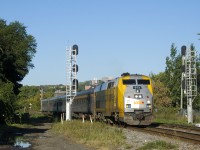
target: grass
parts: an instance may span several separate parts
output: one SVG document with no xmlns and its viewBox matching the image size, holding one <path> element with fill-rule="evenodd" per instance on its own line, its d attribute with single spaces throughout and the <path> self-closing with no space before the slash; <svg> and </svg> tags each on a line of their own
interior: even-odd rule
<svg viewBox="0 0 200 150">
<path fill-rule="evenodd" d="M 186 117 L 179 114 L 178 113 L 179 109 L 175 108 L 159 108 L 157 112 L 154 112 L 154 122 L 158 123 L 171 124 L 186 125 L 188 125 L 187 120 L 187 118 Z"/>
<path fill-rule="evenodd" d="M 50 122 L 54 122 L 54 120 L 52 116 L 48 116 L 40 113 L 37 113 L 33 114 L 29 115 L 31 114 L 21 114 L 21 116 L 16 120 L 18 121 L 16 121 L 11 124 L 11 123 L 3 125 L 0 125 L 0 131 L 8 129 L 12 127 L 23 128 L 29 128 L 34 126 L 35 124 L 40 123 Z"/>
<path fill-rule="evenodd" d="M 157 112 L 154 112 L 154 122 L 161 123 L 170 124 L 174 124 L 190 126 L 192 124 L 188 124 L 188 120 L 187 117 L 182 115 L 178 113 L 180 109 L 178 108 L 172 108 L 168 107 L 164 108 L 165 107 L 161 108 L 163 107 L 159 108 Z M 193 122 L 194 124 L 199 123 L 200 123 L 200 114 L 194 111 L 193 116 Z"/>
<path fill-rule="evenodd" d="M 200 123 L 200 113 L 195 113 L 193 118 L 194 120 L 194 122 L 199 123 Z"/>
<path fill-rule="evenodd" d="M 168 142 L 157 140 L 159 141 L 150 142 L 145 145 L 144 146 L 137 149 L 138 150 L 176 150 L 179 148 L 177 146 L 170 143 L 166 143 Z"/>
<path fill-rule="evenodd" d="M 82 123 L 80 120 L 73 120 L 71 121 L 67 121 L 62 124 L 60 123 L 55 123 L 53 126 L 52 130 L 56 133 L 61 133 L 71 139 L 80 142 L 78 143 L 83 143 L 93 148 L 104 149 L 115 149 L 115 148 L 126 144 L 125 141 L 125 137 L 123 134 L 122 129 L 112 127 L 100 122 L 95 122 L 92 124 L 89 122 Z"/>
</svg>

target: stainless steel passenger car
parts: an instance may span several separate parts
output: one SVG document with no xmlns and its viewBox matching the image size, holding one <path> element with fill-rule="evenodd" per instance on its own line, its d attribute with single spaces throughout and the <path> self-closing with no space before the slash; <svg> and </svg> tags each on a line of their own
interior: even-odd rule
<svg viewBox="0 0 200 150">
<path fill-rule="evenodd" d="M 151 124 L 152 120 L 153 100 L 153 95 L 151 79 L 147 76 L 135 74 L 132 75 L 128 74 L 123 74 L 122 76 L 112 80 L 108 81 L 88 90 L 79 92 L 76 97 L 75 97 L 71 106 L 72 110 L 72 116 L 76 117 L 80 117 L 84 114 L 85 116 L 90 115 L 97 119 L 106 121 L 115 122 L 122 122 L 131 125 L 147 125 Z M 50 99 L 42 100 L 42 111 L 59 112 L 65 112 L 66 97 L 65 96 L 61 97 L 53 98 Z"/>
</svg>

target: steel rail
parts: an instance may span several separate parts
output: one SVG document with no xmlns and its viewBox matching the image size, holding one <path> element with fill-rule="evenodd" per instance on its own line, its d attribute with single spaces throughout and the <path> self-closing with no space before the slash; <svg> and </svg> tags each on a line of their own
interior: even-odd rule
<svg viewBox="0 0 200 150">
<path fill-rule="evenodd" d="M 128 127 L 139 131 L 153 133 L 151 134 L 156 134 L 173 137 L 176 138 L 183 140 L 186 140 L 193 143 L 200 144 L 200 130 L 199 128 L 191 127 L 178 126 L 172 125 L 174 126 L 166 125 L 160 125 L 153 127 L 154 126 L 144 127 L 145 128 L 137 127 L 130 127 L 130 126 Z"/>
</svg>

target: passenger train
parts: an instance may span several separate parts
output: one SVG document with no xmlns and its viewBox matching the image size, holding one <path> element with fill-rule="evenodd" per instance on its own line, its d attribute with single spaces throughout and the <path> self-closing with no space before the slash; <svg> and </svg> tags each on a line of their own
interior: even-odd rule
<svg viewBox="0 0 200 150">
<path fill-rule="evenodd" d="M 150 125 L 152 121 L 153 101 L 153 97 L 152 82 L 150 77 L 143 75 L 124 73 L 120 77 L 110 80 L 98 85 L 95 87 L 84 91 L 78 92 L 73 101 L 71 105 L 71 111 L 72 117 L 81 117 L 82 115 L 87 116 L 91 115 L 95 119 L 107 121 L 112 122 L 118 122 L 130 125 Z M 41 100 L 41 112 L 54 112 L 59 113 L 66 112 L 66 96 L 58 96 L 60 97 L 55 97 L 47 99 Z"/>
</svg>

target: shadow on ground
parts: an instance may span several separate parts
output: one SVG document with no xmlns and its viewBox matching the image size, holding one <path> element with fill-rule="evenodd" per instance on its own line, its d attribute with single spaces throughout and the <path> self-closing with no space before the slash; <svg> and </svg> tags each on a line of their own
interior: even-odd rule
<svg viewBox="0 0 200 150">
<path fill-rule="evenodd" d="M 22 119 L 23 118 L 20 118 L 14 122 L 19 123 L 19 125 L 14 125 L 16 126 L 10 125 L 8 125 L 4 124 L 0 125 L 0 146 L 5 146 L 5 145 L 9 146 L 13 146 L 18 138 L 23 138 L 25 134 L 29 134 L 29 136 L 33 135 L 34 136 L 38 133 L 43 133 L 47 131 L 47 129 L 42 129 L 37 128 L 37 126 L 41 126 L 45 123 L 52 123 L 53 121 L 52 117 L 48 116 L 35 117 L 31 117 L 28 115 L 26 115 L 26 117 Z"/>
</svg>

